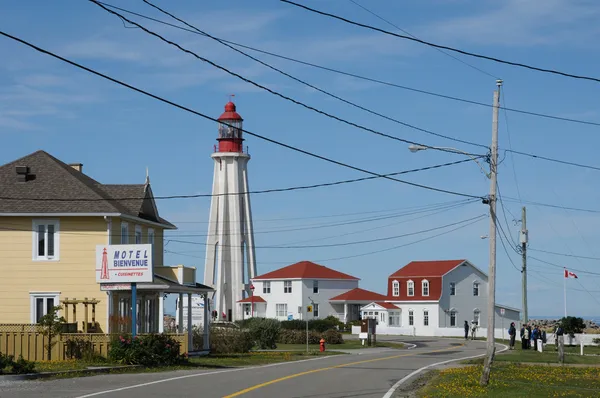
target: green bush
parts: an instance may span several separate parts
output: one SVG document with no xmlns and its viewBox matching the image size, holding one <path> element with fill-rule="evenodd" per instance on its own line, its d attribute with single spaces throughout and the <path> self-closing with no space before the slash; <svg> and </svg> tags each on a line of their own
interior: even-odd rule
<svg viewBox="0 0 600 398">
<path fill-rule="evenodd" d="M 254 347 L 254 340 L 252 334 L 248 331 L 230 328 L 219 328 L 211 327 L 210 344 L 210 349 L 211 353 L 218 354 L 247 353 Z"/>
<path fill-rule="evenodd" d="M 128 335 L 121 335 L 112 340 L 109 350 L 109 358 L 119 363 L 133 365 L 141 365 L 149 367 L 164 366 L 174 365 L 185 361 L 185 356 L 180 354 L 180 343 L 167 335 L 161 334 L 149 334 L 132 338 Z"/>
<path fill-rule="evenodd" d="M 5 355 L 0 352 L 0 374 L 7 373 L 7 369 L 10 368 L 10 373 L 17 374 L 26 374 L 35 372 L 35 362 L 25 360 L 20 354 L 17 361 L 14 361 L 14 356 L 10 355 Z"/>
<path fill-rule="evenodd" d="M 95 352 L 91 341 L 73 338 L 66 340 L 66 357 L 73 359 L 83 360 L 87 362 L 103 362 L 106 360 L 102 356 Z"/>
<path fill-rule="evenodd" d="M 297 320 L 293 320 L 281 321 L 281 327 L 282 329 L 291 330 L 305 330 L 306 328 L 306 321 L 295 319 Z"/>
<path fill-rule="evenodd" d="M 281 329 L 281 325 L 279 321 L 274 319 L 268 319 L 254 318 L 249 325 L 250 332 L 257 346 L 261 349 L 275 349 L 276 345 Z"/>
<path fill-rule="evenodd" d="M 343 344 L 344 342 L 342 335 L 339 331 L 333 329 L 329 329 L 331 330 L 328 330 L 323 333 L 323 337 L 326 343 L 329 344 Z"/>
<path fill-rule="evenodd" d="M 569 317 L 563 317 L 560 321 L 560 325 L 563 329 L 564 335 L 569 335 L 573 338 L 576 333 L 582 333 L 585 328 L 585 323 L 583 318 L 577 317 L 567 316 Z"/>
<path fill-rule="evenodd" d="M 306 344 L 306 331 L 296 330 L 289 330 L 285 329 L 280 332 L 279 338 L 277 342 L 281 344 Z M 314 331 L 309 331 L 309 344 L 318 344 L 322 335 Z"/>
<path fill-rule="evenodd" d="M 592 341 L 594 344 L 600 344 L 600 338 L 593 338 Z"/>
<path fill-rule="evenodd" d="M 18 360 L 13 362 L 12 365 L 12 373 L 17 374 L 25 374 L 34 373 L 35 371 L 35 362 L 26 360 L 20 354 Z"/>
<path fill-rule="evenodd" d="M 328 316 L 327 318 L 321 319 L 310 319 L 308 322 L 308 329 L 316 331 L 322 333 L 330 329 L 338 329 L 343 328 L 344 324 L 340 322 L 338 318 L 333 316 Z M 302 320 L 292 320 L 288 321 L 281 321 L 281 329 L 296 330 L 306 330 L 306 321 Z"/>
</svg>

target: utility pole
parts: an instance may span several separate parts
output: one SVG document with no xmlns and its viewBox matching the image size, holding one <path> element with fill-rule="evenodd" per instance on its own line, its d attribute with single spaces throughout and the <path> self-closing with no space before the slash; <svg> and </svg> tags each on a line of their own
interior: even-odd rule
<svg viewBox="0 0 600 398">
<path fill-rule="evenodd" d="M 485 363 L 480 381 L 480 385 L 487 386 L 489 382 L 491 368 L 495 352 L 495 293 L 496 271 L 496 228 L 497 176 L 498 154 L 498 119 L 500 96 L 500 89 L 502 84 L 502 80 L 496 80 L 497 88 L 494 92 L 493 104 L 492 141 L 489 164 L 490 164 L 490 194 L 487 201 L 490 207 L 490 255 L 488 280 L 487 333 L 487 346 Z"/>
<path fill-rule="evenodd" d="M 528 317 L 527 294 L 527 257 L 526 253 L 528 240 L 528 232 L 526 226 L 526 207 L 522 207 L 522 224 L 520 238 L 522 258 L 522 296 L 523 318 L 523 322 L 524 324 L 528 323 Z"/>
</svg>

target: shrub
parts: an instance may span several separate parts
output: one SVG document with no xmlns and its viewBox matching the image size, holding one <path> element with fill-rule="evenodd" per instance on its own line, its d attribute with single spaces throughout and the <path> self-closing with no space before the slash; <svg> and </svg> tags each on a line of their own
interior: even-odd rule
<svg viewBox="0 0 600 398">
<path fill-rule="evenodd" d="M 600 338 L 595 338 L 591 341 L 595 344 L 599 344 L 600 346 Z"/>
<path fill-rule="evenodd" d="M 281 327 L 282 329 L 293 330 L 305 330 L 306 328 L 306 321 L 300 320 L 289 320 L 285 321 L 281 321 Z M 310 320 L 309 322 L 309 329 L 310 327 Z"/>
<path fill-rule="evenodd" d="M 46 344 L 47 352 L 47 359 L 51 360 L 52 347 L 57 343 L 54 338 L 62 332 L 63 326 L 66 322 L 65 318 L 61 316 L 59 317 L 57 312 L 61 310 L 61 306 L 54 306 L 48 310 L 46 315 L 42 316 L 38 322 L 42 327 L 42 334 L 48 339 L 48 343 Z"/>
<path fill-rule="evenodd" d="M 35 362 L 31 361 L 25 360 L 22 355 L 19 355 L 19 357 L 17 361 L 13 361 L 12 366 L 12 373 L 17 374 L 26 374 L 33 373 L 35 370 Z"/>
<path fill-rule="evenodd" d="M 161 334 L 151 334 L 133 337 L 126 335 L 122 335 L 112 341 L 109 350 L 109 358 L 119 363 L 134 365 L 141 365 L 149 367 L 174 365 L 184 361 L 185 357 L 180 354 L 180 343 L 167 335 Z"/>
<path fill-rule="evenodd" d="M 339 331 L 331 329 L 323 333 L 323 337 L 326 343 L 329 344 L 343 344 L 344 342 L 342 335 Z"/>
<path fill-rule="evenodd" d="M 66 356 L 73 359 L 83 360 L 87 362 L 103 362 L 104 358 L 100 355 L 94 351 L 93 346 L 91 341 L 78 339 L 67 339 L 65 343 L 66 343 Z"/>
<path fill-rule="evenodd" d="M 211 353 L 219 354 L 246 353 L 250 351 L 255 343 L 252 334 L 248 331 L 229 328 L 216 328 L 211 328 L 210 345 L 210 349 Z"/>
<path fill-rule="evenodd" d="M 11 355 L 7 355 L 0 353 L 0 374 L 4 373 L 6 368 L 12 365 L 14 357 Z"/>
<path fill-rule="evenodd" d="M 306 331 L 296 330 L 289 330 L 285 329 L 280 331 L 281 332 L 277 341 L 278 343 L 285 344 L 306 344 Z M 309 344 L 318 344 L 320 340 L 320 334 L 314 331 L 309 331 Z"/>
<path fill-rule="evenodd" d="M 560 321 L 560 325 L 563 329 L 565 335 L 569 335 L 573 338 L 576 333 L 582 333 L 585 328 L 585 323 L 583 318 L 577 317 L 567 316 L 569 317 L 563 317 Z"/>
<path fill-rule="evenodd" d="M 274 319 L 266 319 L 254 318 L 249 325 L 250 332 L 257 346 L 261 349 L 275 349 L 278 338 L 281 330 L 281 326 L 279 321 Z"/>
</svg>

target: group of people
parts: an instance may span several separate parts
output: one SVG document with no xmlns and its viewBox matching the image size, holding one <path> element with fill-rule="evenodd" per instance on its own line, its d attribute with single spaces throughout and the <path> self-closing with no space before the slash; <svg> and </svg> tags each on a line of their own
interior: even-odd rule
<svg viewBox="0 0 600 398">
<path fill-rule="evenodd" d="M 538 325 L 533 326 L 525 324 L 521 327 L 520 334 L 522 349 L 525 350 L 533 348 L 534 350 L 538 350 L 538 339 L 542 339 L 542 343 L 546 343 L 546 331 L 540 329 Z M 508 331 L 510 339 L 510 350 L 514 349 L 515 342 L 516 336 L 516 329 L 515 324 L 513 321 L 510 326 Z"/>
<path fill-rule="evenodd" d="M 464 330 L 465 340 L 468 340 L 469 334 L 470 331 L 471 333 L 471 340 L 474 340 L 476 337 L 476 332 L 478 327 L 478 323 L 477 322 L 473 320 L 470 326 L 467 320 L 465 320 L 464 323 Z"/>
</svg>

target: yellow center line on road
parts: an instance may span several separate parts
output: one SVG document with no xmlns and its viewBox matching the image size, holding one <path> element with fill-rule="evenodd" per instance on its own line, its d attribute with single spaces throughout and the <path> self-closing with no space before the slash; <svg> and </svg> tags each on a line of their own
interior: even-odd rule
<svg viewBox="0 0 600 398">
<path fill-rule="evenodd" d="M 319 372 L 340 368 L 361 364 L 381 361 L 395 359 L 397 358 L 413 356 L 421 354 L 432 353 L 447 351 L 456 349 L 465 345 L 463 342 L 460 346 L 454 346 L 442 349 L 417 353 L 402 354 L 386 357 L 359 361 L 338 365 L 316 369 L 310 370 L 286 376 L 256 385 L 225 396 L 222 398 L 233 398 L 264 387 L 280 382 L 299 377 Z"/>
</svg>

